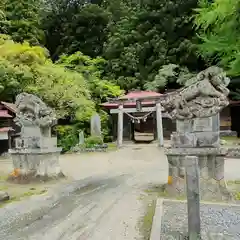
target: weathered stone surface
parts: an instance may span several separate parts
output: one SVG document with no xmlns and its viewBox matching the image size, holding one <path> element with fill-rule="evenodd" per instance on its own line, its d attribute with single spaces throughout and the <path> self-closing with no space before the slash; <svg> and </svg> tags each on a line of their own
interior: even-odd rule
<svg viewBox="0 0 240 240">
<path fill-rule="evenodd" d="M 207 117 L 209 118 L 197 118 L 193 120 L 193 132 L 199 132 L 208 131 L 212 131 L 212 127 L 213 121 L 212 117 Z"/>
<path fill-rule="evenodd" d="M 221 130 L 220 133 L 220 137 L 225 136 L 232 136 L 237 137 L 237 132 L 236 131 L 226 130 Z"/>
<path fill-rule="evenodd" d="M 183 133 L 178 133 L 174 132 L 171 136 L 171 146 L 179 148 L 179 147 L 183 148 L 202 147 L 219 147 L 220 145 L 219 133 L 217 132 L 198 132 L 194 133 L 186 132 L 185 134 Z"/>
<path fill-rule="evenodd" d="M 197 139 L 195 134 L 193 133 L 176 133 L 176 132 L 172 134 L 171 137 L 172 146 L 175 147 L 196 147 L 197 145 Z"/>
<path fill-rule="evenodd" d="M 215 132 L 219 132 L 220 130 L 220 113 L 216 114 L 218 115 L 212 116 L 212 131 Z"/>
<path fill-rule="evenodd" d="M 1 191 L 0 192 L 0 202 L 4 202 L 9 200 L 10 198 L 10 197 L 7 192 Z"/>
<path fill-rule="evenodd" d="M 179 90 L 169 94 L 163 95 L 162 98 L 161 104 L 167 113 L 168 112 L 172 119 L 184 120 L 188 119 L 209 117 L 213 116 L 217 114 L 225 107 L 229 104 L 227 97 L 229 93 L 227 86 L 231 80 L 226 77 L 226 73 L 222 69 L 215 66 L 212 66 L 201 72 L 196 76 L 194 83 Z"/>
<path fill-rule="evenodd" d="M 231 199 L 231 195 L 227 190 L 224 180 L 224 157 L 227 153 L 227 149 L 220 148 L 219 128 L 220 128 L 219 112 L 228 105 L 228 97 L 229 91 L 227 87 L 229 80 L 223 70 L 217 67 L 211 67 L 198 74 L 195 80 L 192 84 L 170 94 L 163 96 L 162 105 L 164 109 L 172 118 L 177 120 L 177 132 L 172 135 L 172 147 L 164 150 L 168 158 L 169 168 L 169 179 L 173 179 L 167 187 L 169 192 L 175 192 L 175 196 L 179 194 L 181 188 L 183 193 L 186 189 L 183 172 L 184 166 L 184 158 L 188 156 L 194 156 L 198 157 L 198 165 L 200 172 L 200 182 L 202 187 L 201 194 L 201 198 L 212 200 L 216 195 L 216 200 Z M 209 191 L 208 185 L 214 190 Z"/>
<path fill-rule="evenodd" d="M 94 114 L 91 118 L 91 135 L 94 136 L 101 136 L 101 120 L 99 114 Z"/>
<path fill-rule="evenodd" d="M 195 133 L 195 134 L 197 141 L 197 147 L 219 147 L 220 145 L 220 143 L 219 132 L 197 132 L 199 133 Z"/>
<path fill-rule="evenodd" d="M 39 98 L 31 94 L 21 93 L 16 97 L 16 105 L 17 109 L 15 121 L 21 128 L 21 136 L 17 138 L 15 148 L 9 150 L 13 163 L 14 169 L 18 169 L 18 176 L 11 175 L 10 180 L 19 180 L 19 184 L 23 180 L 25 182 L 34 178 L 34 177 L 47 178 L 57 177 L 62 175 L 59 163 L 59 156 L 62 149 L 57 147 L 57 138 L 51 136 L 51 127 L 57 123 L 54 111 L 50 108 Z"/>
<path fill-rule="evenodd" d="M 172 148 L 170 147 L 165 149 L 165 154 L 168 155 L 180 155 L 184 156 L 189 155 L 209 155 L 221 155 L 225 156 L 227 153 L 228 149 L 226 148 L 220 148 L 222 147 L 216 148 Z"/>
<path fill-rule="evenodd" d="M 239 158 L 240 156 L 240 148 L 238 147 L 228 147 L 227 149 L 227 153 L 226 157 L 235 158 Z"/>
<path fill-rule="evenodd" d="M 192 132 L 193 126 L 193 120 L 189 119 L 191 120 L 177 120 L 176 123 L 176 128 L 177 132 L 181 133 Z"/>
</svg>

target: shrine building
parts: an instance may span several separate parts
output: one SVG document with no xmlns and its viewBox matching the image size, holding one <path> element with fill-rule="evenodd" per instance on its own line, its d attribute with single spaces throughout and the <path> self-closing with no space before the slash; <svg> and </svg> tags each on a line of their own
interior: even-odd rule
<svg viewBox="0 0 240 240">
<path fill-rule="evenodd" d="M 160 93 L 148 91 L 134 91 L 130 92 L 124 96 L 117 99 L 113 99 L 100 105 L 110 113 L 110 118 L 113 141 L 117 140 L 118 134 L 118 126 L 119 106 L 121 103 L 123 110 L 123 122 L 122 137 L 124 141 L 129 141 L 150 142 L 158 139 L 158 134 L 157 125 L 156 106 L 156 102 L 154 98 L 158 99 L 161 95 Z M 175 124 L 168 117 L 163 111 L 161 114 L 162 117 L 163 135 L 166 138 L 170 137 L 170 135 L 175 128 Z M 140 104 L 137 100 L 141 99 Z"/>
</svg>

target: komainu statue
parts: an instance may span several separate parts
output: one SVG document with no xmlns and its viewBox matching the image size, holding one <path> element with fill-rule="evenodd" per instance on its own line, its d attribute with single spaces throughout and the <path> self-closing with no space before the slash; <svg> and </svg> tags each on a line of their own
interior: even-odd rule
<svg viewBox="0 0 240 240">
<path fill-rule="evenodd" d="M 9 179 L 15 182 L 24 183 L 37 180 L 57 178 L 63 176 L 59 163 L 59 157 L 62 149 L 57 147 L 57 137 L 51 137 L 51 131 L 52 127 L 57 124 L 57 119 L 53 109 L 49 107 L 38 97 L 34 95 L 26 93 L 21 93 L 16 98 L 16 116 L 14 120 L 16 124 L 22 129 L 19 137 L 15 138 L 15 144 L 14 148 L 8 150 L 13 162 L 13 168 L 14 170 Z"/>
<path fill-rule="evenodd" d="M 195 81 L 190 85 L 180 89 L 172 93 L 164 95 L 161 103 L 164 108 L 166 112 L 168 112 L 171 118 L 180 120 L 187 119 L 200 118 L 204 118 L 209 117 L 215 115 L 221 111 L 225 107 L 229 104 L 227 97 L 229 93 L 227 86 L 231 80 L 226 76 L 226 74 L 220 67 L 212 66 L 201 72 L 197 75 Z"/>
<path fill-rule="evenodd" d="M 52 126 L 56 125 L 57 121 L 56 116 L 52 109 L 47 106 L 41 99 L 34 95 L 26 93 L 22 93 L 17 96 L 16 101 L 17 102 L 15 102 L 17 110 L 16 114 L 16 118 L 14 120 L 16 124 L 17 125 L 23 129 L 25 128 L 23 127 L 39 127 L 41 130 L 42 136 L 50 137 L 49 136 L 49 130 L 50 130 Z"/>
<path fill-rule="evenodd" d="M 230 81 L 222 69 L 215 66 L 212 66 L 201 72 L 194 79 L 190 79 L 187 83 L 192 83 L 170 94 L 163 95 L 161 103 L 165 111 L 169 114 L 172 119 L 176 120 L 176 131 L 171 134 L 171 147 L 166 148 L 165 152 L 167 156 L 169 165 L 169 173 L 167 189 L 168 193 L 174 196 L 181 194 L 185 194 L 187 189 L 186 182 L 186 165 L 190 163 L 186 161 L 186 156 L 196 156 L 198 160 L 199 177 L 200 185 L 200 193 L 201 199 L 209 201 L 215 200 L 218 201 L 232 201 L 232 193 L 228 191 L 224 176 L 224 169 L 225 157 L 227 153 L 227 149 L 221 147 L 220 142 L 220 111 L 229 105 L 228 98 L 229 90 L 226 88 Z"/>
</svg>

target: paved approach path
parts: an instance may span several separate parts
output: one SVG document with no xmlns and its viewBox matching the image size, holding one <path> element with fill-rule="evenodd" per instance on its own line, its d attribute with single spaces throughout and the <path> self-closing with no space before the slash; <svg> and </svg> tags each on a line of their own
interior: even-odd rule
<svg viewBox="0 0 240 240">
<path fill-rule="evenodd" d="M 129 145 L 115 152 L 72 155 L 65 155 L 61 156 L 60 162 L 65 174 L 72 177 L 77 180 L 84 179 L 90 177 L 87 187 L 65 198 L 46 215 L 42 218 L 29 225 L 11 231 L 3 240 L 41 240 L 128 240 L 141 239 L 138 227 L 138 222 L 144 212 L 144 207 L 143 202 L 140 197 L 149 184 L 161 184 L 166 182 L 167 176 L 167 161 L 162 149 L 158 148 L 154 145 Z M 236 164 L 240 165 L 239 160 L 230 159 L 226 161 L 226 178 L 240 178 Z"/>
<path fill-rule="evenodd" d="M 76 179 L 83 179 L 87 177 L 92 177 L 89 181 L 89 186 L 64 199 L 60 204 L 52 209 L 46 216 L 23 228 L 15 230 L 4 239 L 15 240 L 19 239 L 42 240 L 128 240 L 141 239 L 138 227 L 138 222 L 144 212 L 143 202 L 141 199 L 141 195 L 149 184 L 160 184 L 166 182 L 167 176 L 167 161 L 162 149 L 157 148 L 155 145 L 129 145 L 115 152 L 72 155 L 63 155 L 60 161 L 65 174 Z"/>
</svg>

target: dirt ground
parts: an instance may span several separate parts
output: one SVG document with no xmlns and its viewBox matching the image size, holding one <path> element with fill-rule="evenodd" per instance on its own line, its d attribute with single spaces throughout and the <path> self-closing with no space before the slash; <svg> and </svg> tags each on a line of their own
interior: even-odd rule
<svg viewBox="0 0 240 240">
<path fill-rule="evenodd" d="M 7 191 L 10 195 L 12 200 L 18 200 L 36 194 L 43 194 L 50 188 L 75 180 L 83 179 L 87 177 L 105 174 L 111 175 L 111 173 L 115 175 L 119 172 L 120 174 L 124 169 L 127 171 L 136 169 L 137 170 L 142 163 L 146 164 L 151 162 L 149 158 L 155 159 L 154 163 L 161 164 L 161 168 L 165 170 L 164 177 L 161 175 L 161 181 L 166 183 L 167 175 L 167 161 L 162 150 L 157 149 L 156 144 L 127 144 L 124 151 L 115 150 L 108 152 L 103 152 L 71 154 L 60 155 L 60 164 L 63 172 L 66 178 L 58 180 L 54 180 L 46 182 L 26 184 L 18 184 L 10 183 L 6 181 L 8 174 L 12 172 L 12 167 L 11 160 L 7 158 L 0 158 L 0 191 Z M 225 166 L 225 176 L 227 181 L 231 181 L 231 187 L 235 181 L 240 179 L 239 169 L 240 165 L 239 159 L 226 159 Z M 141 163 L 139 161 L 133 161 L 133 159 L 139 158 L 139 151 L 142 159 Z M 238 187 L 240 192 L 240 184 L 234 184 Z M 227 141 L 237 141 L 231 138 Z M 135 164 L 139 164 L 136 168 Z"/>
<path fill-rule="evenodd" d="M 164 184 L 167 180 L 168 168 L 168 164 L 163 149 L 158 148 L 156 144 L 128 144 L 118 150 L 105 153 L 93 153 L 65 154 L 60 157 L 60 164 L 64 174 L 69 177 L 66 181 L 86 179 L 90 177 L 89 183 L 92 187 L 83 192 L 82 191 L 72 195 L 64 202 L 50 212 L 42 219 L 21 230 L 16 229 L 10 233 L 15 236 L 6 239 L 25 239 L 58 240 L 67 239 L 74 240 L 78 239 L 85 240 L 123 240 L 142 239 L 141 232 L 139 228 L 139 221 L 144 215 L 145 209 L 148 203 L 143 201 L 144 197 L 149 194 L 145 191 L 152 186 Z M 239 159 L 226 159 L 225 164 L 225 174 L 226 180 L 233 180 L 240 179 L 239 169 L 240 165 Z M 11 165 L 9 160 L 1 160 L 0 169 L 11 170 Z M 46 183 L 48 184 L 35 186 L 37 192 L 47 188 L 51 187 L 56 183 Z M 31 192 L 32 186 L 26 185 L 23 191 Z M 151 222 L 151 216 L 146 216 L 144 222 Z M 19 184 L 15 187 L 20 189 Z M 151 210 L 153 205 L 149 205 Z M 5 237 L 9 237 L 8 232 Z"/>
<path fill-rule="evenodd" d="M 18 201 L 22 199 L 33 195 L 37 195 L 46 193 L 50 188 L 72 181 L 72 178 L 70 177 L 65 178 L 57 180 L 52 180 L 47 182 L 43 182 L 26 184 L 18 184 L 7 181 L 7 179 L 9 175 L 13 170 L 11 162 L 11 160 L 7 158 L 0 158 L 0 191 L 5 191 L 8 193 L 10 197 L 10 201 L 6 202 Z M 6 205 L 4 204 L 0 204 L 0 207 Z"/>
</svg>

